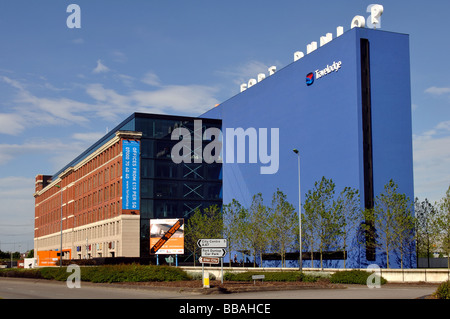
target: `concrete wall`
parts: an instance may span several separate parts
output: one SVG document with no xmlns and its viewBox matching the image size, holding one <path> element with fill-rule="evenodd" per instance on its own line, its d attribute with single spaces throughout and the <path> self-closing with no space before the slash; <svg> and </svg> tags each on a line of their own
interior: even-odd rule
<svg viewBox="0 0 450 319">
<path fill-rule="evenodd" d="M 406 282 L 410 283 L 419 282 L 438 283 L 450 280 L 450 274 L 448 270 L 449 269 L 380 269 L 381 276 L 391 283 Z M 250 271 L 255 272 L 268 272 L 291 271 L 298 271 L 294 268 L 259 268 L 237 267 L 223 267 L 223 273 L 230 272 L 238 273 Z M 348 269 L 326 269 L 322 271 L 320 269 L 304 268 L 303 271 L 307 274 L 315 274 L 319 273 L 326 274 L 331 274 L 337 271 L 350 270 Z M 213 267 L 205 266 L 204 269 L 215 276 L 218 281 L 221 277 L 221 267 Z M 197 273 L 201 274 L 202 270 L 202 266 L 196 267 L 179 267 L 189 273 Z M 364 271 L 368 269 L 360 269 Z"/>
</svg>

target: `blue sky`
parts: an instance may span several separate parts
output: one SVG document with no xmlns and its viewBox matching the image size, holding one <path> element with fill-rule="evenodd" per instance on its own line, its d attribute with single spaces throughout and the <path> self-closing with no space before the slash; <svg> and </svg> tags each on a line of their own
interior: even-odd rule
<svg viewBox="0 0 450 319">
<path fill-rule="evenodd" d="M 372 1 L 351 0 L 345 1 L 326 0 L 318 1 L 288 0 L 210 1 L 96 0 L 51 1 L 3 0 L 0 7 L 0 250 L 25 250 L 33 248 L 34 200 L 34 177 L 38 174 L 53 174 L 126 117 L 136 111 L 196 116 L 239 93 L 239 85 L 274 65 L 279 69 L 293 62 L 293 53 L 298 50 L 306 52 L 306 45 L 342 25 L 347 32 L 354 15 L 368 16 L 366 9 Z M 377 1 L 385 7 L 381 22 L 381 30 L 410 34 L 411 71 L 415 188 L 416 197 L 434 202 L 443 197 L 450 183 L 450 66 L 447 16 L 450 9 L 449 1 Z M 67 6 L 73 2 L 81 7 L 81 29 L 69 29 L 66 24 Z"/>
</svg>

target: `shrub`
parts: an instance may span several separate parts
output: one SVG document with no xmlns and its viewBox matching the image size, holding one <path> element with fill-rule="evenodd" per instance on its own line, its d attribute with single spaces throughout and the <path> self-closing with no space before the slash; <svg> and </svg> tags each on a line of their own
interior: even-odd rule
<svg viewBox="0 0 450 319">
<path fill-rule="evenodd" d="M 200 272 L 189 272 L 188 275 L 191 280 L 202 280 L 202 273 Z M 213 273 L 209 272 L 209 279 L 212 280 L 216 280 L 216 276 Z"/>
<path fill-rule="evenodd" d="M 173 281 L 190 280 L 189 276 L 182 270 L 174 267 L 164 266 L 144 266 L 133 264 L 131 265 L 119 265 L 93 266 L 81 267 L 81 280 L 97 283 L 128 282 L 159 281 Z M 54 280 L 65 281 L 72 274 L 67 271 L 67 267 L 46 267 L 35 269 L 6 269 L 0 271 L 0 276 L 17 277 L 22 277 Z"/>
<path fill-rule="evenodd" d="M 167 266 L 144 266 L 133 264 L 131 265 L 110 265 L 98 267 L 88 267 L 82 268 L 81 275 L 81 280 L 88 281 L 99 283 L 100 282 L 133 282 L 156 281 L 174 281 L 189 280 L 187 273 L 180 269 Z"/>
<path fill-rule="evenodd" d="M 313 282 L 318 279 L 314 277 L 300 272 L 254 272 L 232 273 L 226 272 L 224 275 L 224 279 L 230 281 L 252 281 L 252 275 L 265 275 L 264 281 L 286 281 L 291 282 L 296 281 Z"/>
<path fill-rule="evenodd" d="M 441 283 L 434 294 L 435 297 L 439 299 L 450 299 L 450 281 L 445 282 Z"/>
<path fill-rule="evenodd" d="M 331 275 L 330 280 L 331 283 L 355 284 L 357 284 L 366 285 L 368 277 L 372 275 L 370 272 L 368 272 L 361 270 L 351 270 L 349 271 L 338 271 Z M 384 278 L 380 276 L 380 282 L 381 284 L 385 284 L 387 282 Z"/>
<path fill-rule="evenodd" d="M 10 268 L 8 269 L 0 269 L 0 277 L 12 277 L 31 278 L 38 279 L 42 278 L 40 273 L 39 270 L 35 269 L 24 269 Z"/>
</svg>

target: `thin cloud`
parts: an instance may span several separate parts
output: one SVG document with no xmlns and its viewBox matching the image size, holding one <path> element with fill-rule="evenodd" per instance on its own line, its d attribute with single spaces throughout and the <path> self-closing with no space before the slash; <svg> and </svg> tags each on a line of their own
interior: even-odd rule
<svg viewBox="0 0 450 319">
<path fill-rule="evenodd" d="M 72 136 L 73 139 L 84 142 L 85 143 L 94 143 L 105 135 L 105 132 L 91 132 L 89 133 L 74 133 Z"/>
<path fill-rule="evenodd" d="M 428 93 L 434 95 L 441 95 L 450 93 L 450 87 L 434 87 L 434 86 L 425 90 L 425 93 Z"/>
<path fill-rule="evenodd" d="M 423 200 L 425 196 L 432 202 L 437 201 L 444 195 L 450 184 L 450 121 L 445 121 L 438 124 L 432 129 L 418 135 L 413 135 L 414 155 L 415 194 Z"/>
<path fill-rule="evenodd" d="M 178 85 L 171 85 L 161 86 L 154 90 L 149 91 L 143 90 L 134 90 L 126 94 L 121 94 L 112 89 L 105 88 L 102 84 L 97 83 L 87 86 L 86 93 L 93 98 L 97 102 L 96 113 L 104 117 L 113 117 L 137 111 L 143 112 L 162 113 L 168 113 L 198 115 L 214 107 L 219 101 L 213 96 L 218 92 L 214 87 L 198 85 L 188 85 L 184 86 Z"/>
<path fill-rule="evenodd" d="M 98 59 L 96 68 L 94 68 L 93 73 L 97 74 L 101 73 L 105 73 L 111 70 L 106 66 L 105 66 L 100 59 L 99 61 Z"/>
<path fill-rule="evenodd" d="M 17 135 L 21 133 L 25 128 L 23 124 L 22 125 L 23 120 L 16 114 L 0 114 L 0 134 Z"/>
<path fill-rule="evenodd" d="M 112 59 L 113 61 L 121 63 L 125 63 L 128 59 L 125 53 L 124 53 L 120 51 L 116 50 L 111 53 Z"/>
<path fill-rule="evenodd" d="M 222 70 L 216 71 L 216 74 L 227 77 L 232 78 L 234 84 L 239 85 L 243 83 L 247 83 L 251 78 L 257 79 L 258 73 L 263 73 L 268 77 L 268 68 L 273 65 L 279 64 L 280 63 L 271 64 L 269 65 L 260 61 L 252 60 L 240 65 L 235 67 L 230 68 L 226 70 Z"/>
<path fill-rule="evenodd" d="M 113 74 L 113 78 L 117 75 L 121 81 L 128 81 L 129 86 L 122 86 L 122 92 L 99 83 L 75 85 L 66 90 L 67 94 L 72 94 L 75 89 L 83 89 L 80 95 L 78 91 L 76 96 L 82 96 L 84 100 L 57 96 L 57 97 L 38 96 L 28 89 L 19 81 L 6 77 L 0 78 L 14 90 L 10 91 L 15 94 L 11 102 L 13 106 L 9 113 L 0 113 L 0 134 L 16 135 L 22 133 L 27 127 L 42 126 L 56 126 L 76 124 L 85 125 L 94 121 L 103 120 L 111 122 L 116 122 L 125 116 L 135 112 L 146 112 L 166 114 L 189 115 L 196 116 L 212 108 L 219 102 L 215 97 L 218 91 L 217 87 L 202 85 L 165 85 L 161 84 L 157 75 L 151 72 L 147 72 L 143 79 L 152 86 L 149 90 L 135 89 L 131 85 L 134 78 L 123 74 Z M 53 94 L 64 94 L 53 90 L 49 90 Z"/>
<path fill-rule="evenodd" d="M 154 73 L 153 72 L 149 72 L 145 74 L 141 81 L 146 84 L 150 85 L 151 86 L 159 86 L 161 85 L 159 77 Z"/>
</svg>

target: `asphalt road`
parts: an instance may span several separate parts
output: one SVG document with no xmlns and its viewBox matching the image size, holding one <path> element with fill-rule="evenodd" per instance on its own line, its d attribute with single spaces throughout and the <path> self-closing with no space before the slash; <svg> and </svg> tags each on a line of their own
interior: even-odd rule
<svg viewBox="0 0 450 319">
<path fill-rule="evenodd" d="M 370 289 L 365 286 L 350 286 L 345 289 L 313 289 L 278 291 L 271 291 L 251 292 L 231 294 L 215 294 L 207 295 L 199 293 L 183 292 L 178 290 L 154 289 L 141 289 L 114 287 L 107 285 L 99 285 L 82 282 L 80 288 L 68 288 L 65 282 L 46 281 L 40 280 L 8 278 L 0 278 L 0 298 L 5 299 L 181 299 L 185 300 L 200 299 L 373 299 L 415 299 L 422 298 L 435 292 L 437 286 L 404 286 L 404 285 L 375 288 Z"/>
</svg>

